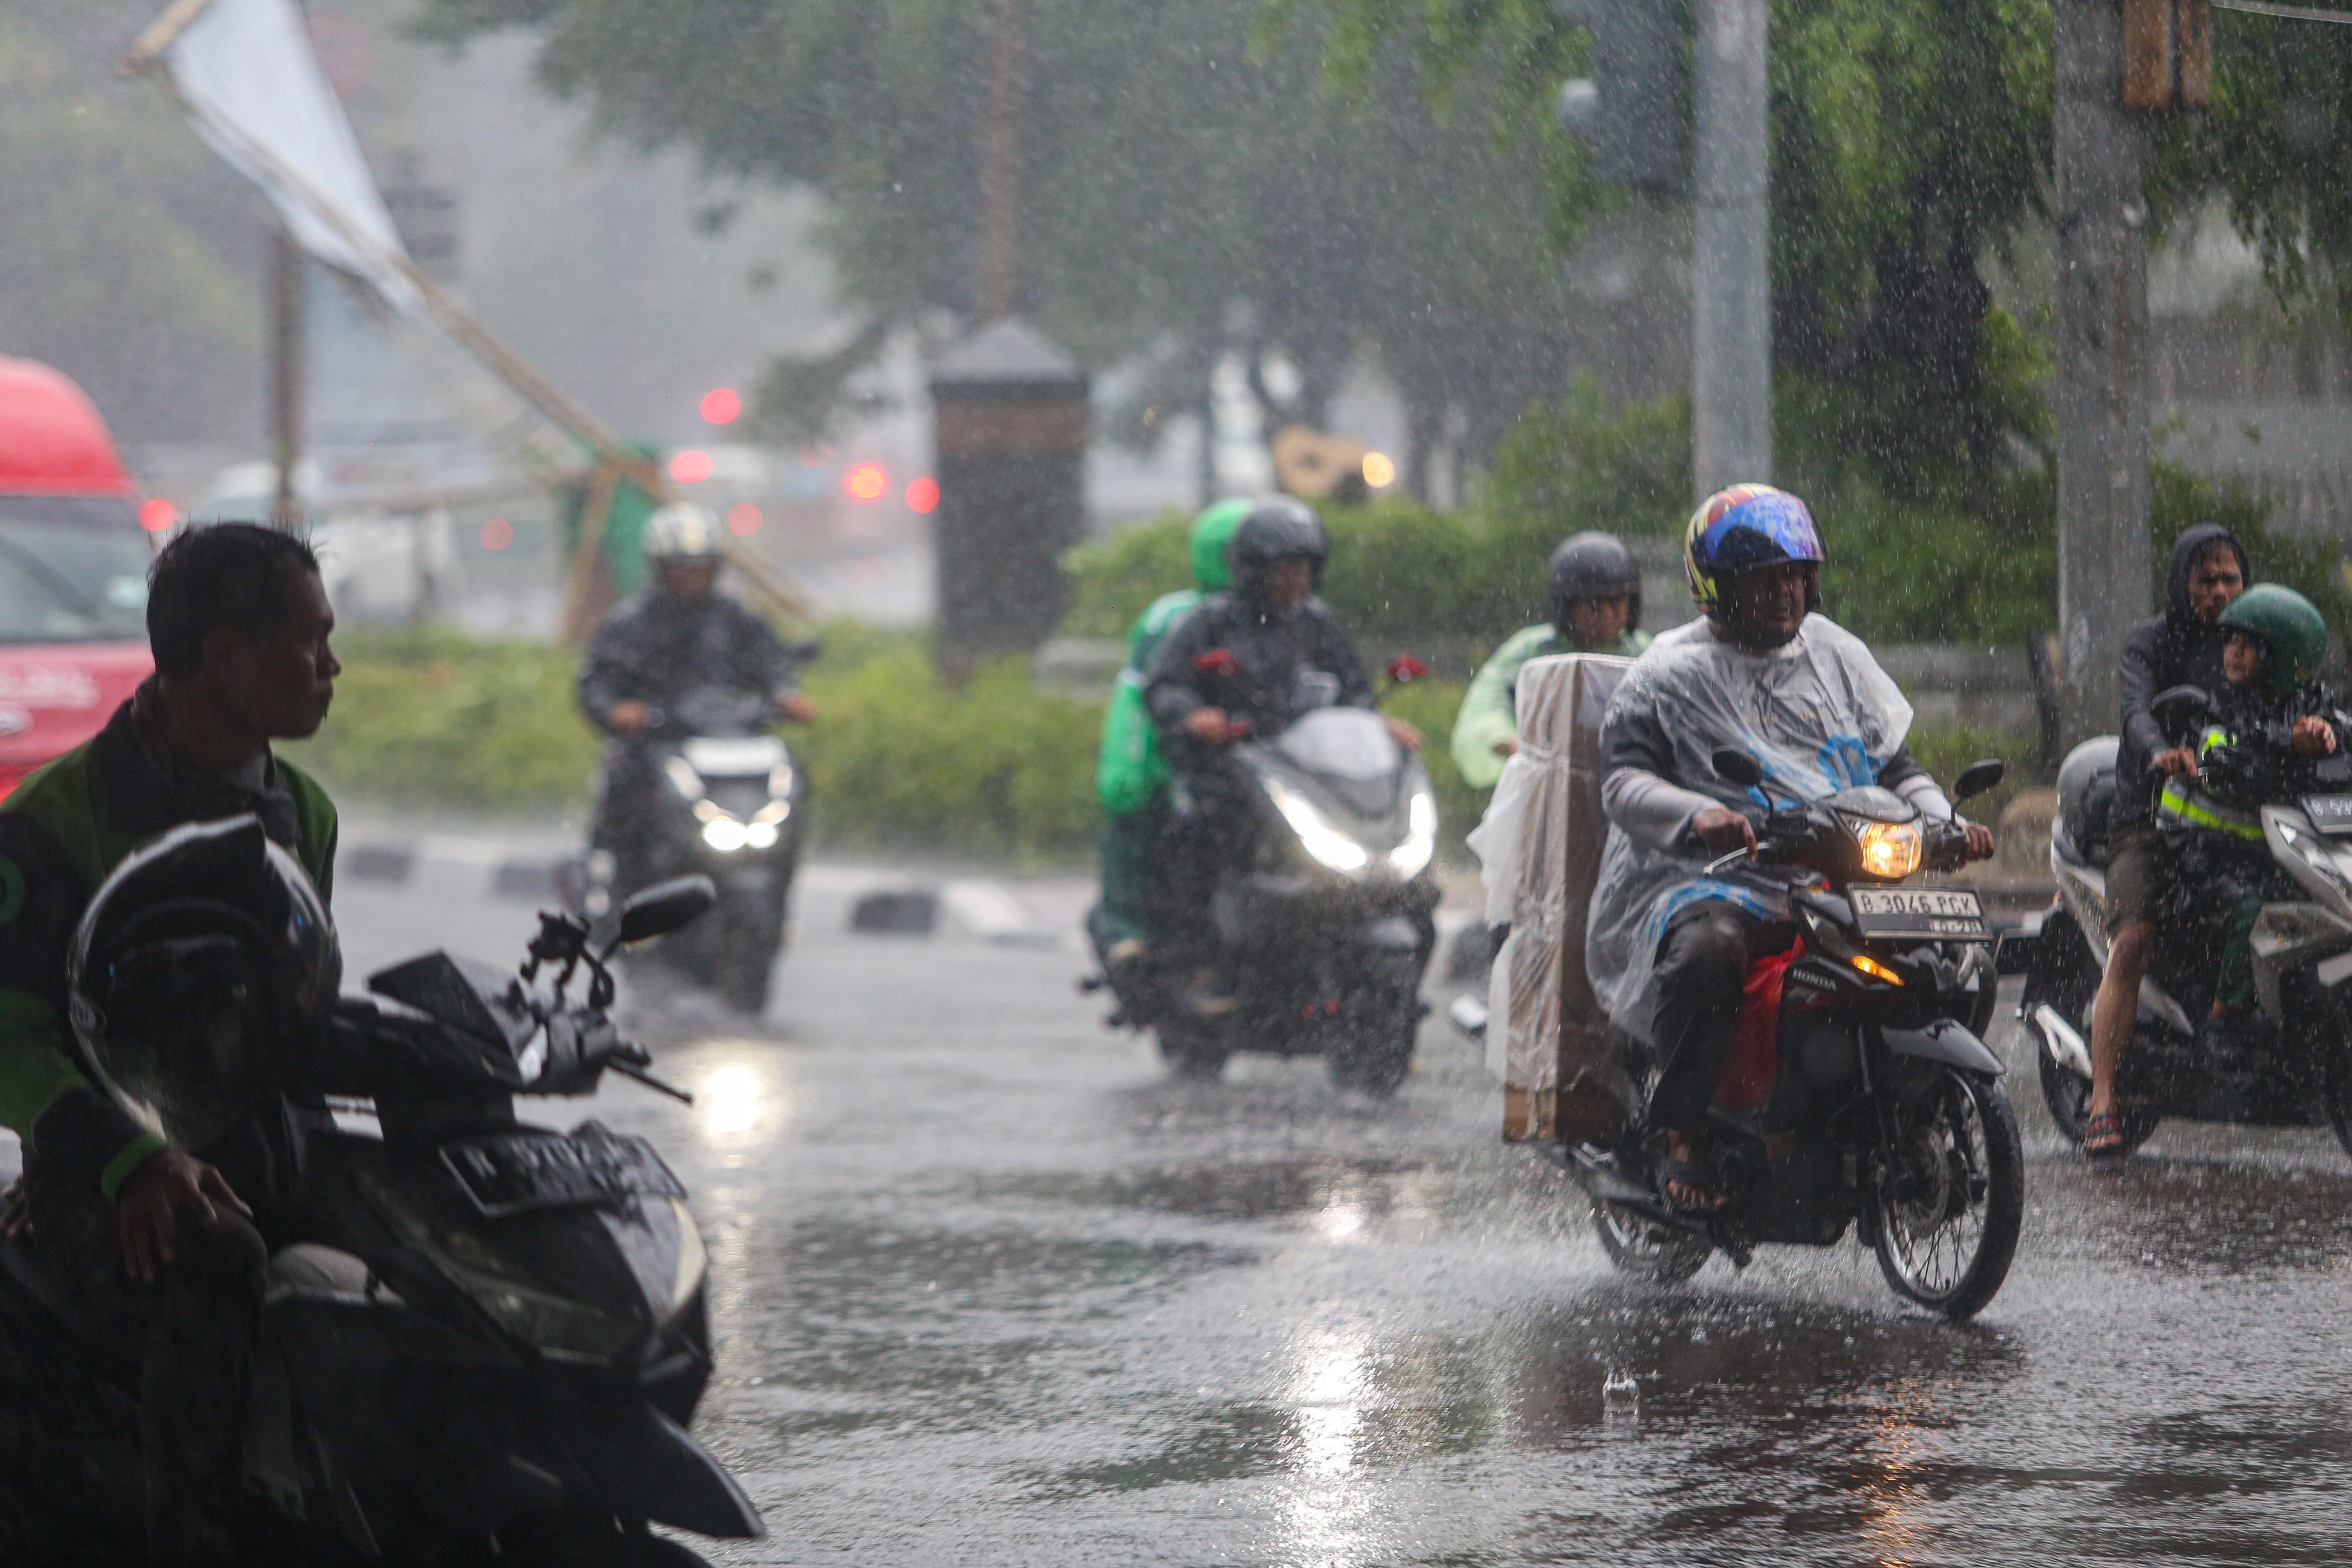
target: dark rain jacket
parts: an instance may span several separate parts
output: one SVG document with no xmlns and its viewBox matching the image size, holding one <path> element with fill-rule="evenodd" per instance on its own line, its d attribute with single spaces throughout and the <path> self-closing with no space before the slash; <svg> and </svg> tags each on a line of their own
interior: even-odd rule
<svg viewBox="0 0 2352 1568">
<path fill-rule="evenodd" d="M 110 1202 L 122 1180 L 163 1144 L 86 1080 L 69 1049 L 67 967 L 70 947 L 88 903 L 112 870 L 132 852 L 172 828 L 249 813 L 257 815 L 269 837 L 295 853 L 324 899 L 331 896 L 337 812 L 321 787 L 290 764 L 271 758 L 258 791 L 184 769 L 164 749 L 149 719 L 155 695 L 152 679 L 119 707 L 100 735 L 29 776 L 0 808 L 0 1123 L 26 1140 L 28 1159 L 89 1171 Z"/>
<path fill-rule="evenodd" d="M 1347 632 L 1319 600 L 1310 599 L 1290 611 L 1274 611 L 1258 601 L 1229 591 L 1212 595 L 1168 632 L 1153 652 L 1147 673 L 1146 703 L 1162 731 L 1171 731 L 1203 706 L 1219 708 L 1264 737 L 1278 733 L 1301 712 L 1302 677 L 1319 672 L 1336 682 L 1336 706 L 1374 707 L 1374 692 Z"/>
<path fill-rule="evenodd" d="M 734 600 L 714 593 L 693 602 L 654 590 L 618 607 L 601 630 L 577 679 L 578 701 L 591 722 L 607 728 L 606 716 L 615 704 L 629 699 L 665 708 L 695 689 L 712 686 L 764 694 L 785 692 L 793 687 L 794 658 L 766 622 Z"/>
<path fill-rule="evenodd" d="M 2222 628 L 2199 621 L 2189 605 L 2188 579 L 2194 557 L 2218 542 L 2235 551 L 2246 580 L 2252 581 L 2251 563 L 2242 546 L 2220 525 L 2203 524 L 2185 531 L 2175 543 L 2168 575 L 2164 613 L 2135 628 L 2126 638 L 2118 671 L 2121 729 L 2111 835 L 2152 825 L 2163 779 L 2148 776 L 2149 759 L 2172 745 L 2151 712 L 2153 701 L 2163 691 L 2183 685 L 2198 686 L 2217 696 L 2227 684 L 2221 668 Z"/>
</svg>

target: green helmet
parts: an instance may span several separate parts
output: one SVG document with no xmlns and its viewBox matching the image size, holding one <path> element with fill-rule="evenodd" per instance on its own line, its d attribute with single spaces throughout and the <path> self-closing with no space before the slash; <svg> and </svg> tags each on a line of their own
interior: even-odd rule
<svg viewBox="0 0 2352 1568">
<path fill-rule="evenodd" d="M 2219 622 L 2225 631 L 2238 631 L 2259 640 L 2267 653 L 2262 683 L 2273 695 L 2284 695 L 2315 675 L 2325 659 L 2329 641 L 2326 625 L 2319 611 L 2305 597 L 2282 585 L 2264 583 L 2249 588 L 2226 608 Z"/>
<path fill-rule="evenodd" d="M 1191 533 L 1190 557 L 1192 572 L 1202 593 L 1221 591 L 1231 583 L 1231 565 L 1226 552 L 1235 531 L 1251 508 L 1252 501 L 1241 497 L 1218 502 L 1200 513 Z"/>
</svg>

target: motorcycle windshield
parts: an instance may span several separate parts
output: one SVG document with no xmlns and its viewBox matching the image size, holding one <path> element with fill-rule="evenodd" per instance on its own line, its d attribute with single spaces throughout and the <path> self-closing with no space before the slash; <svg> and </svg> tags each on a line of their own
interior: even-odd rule
<svg viewBox="0 0 2352 1568">
<path fill-rule="evenodd" d="M 1381 717 L 1370 710 L 1359 708 L 1323 708 L 1304 715 L 1279 737 L 1275 747 L 1291 763 L 1308 773 L 1327 779 L 1358 785 L 1384 782 L 1395 776 L 1402 751 Z"/>
</svg>

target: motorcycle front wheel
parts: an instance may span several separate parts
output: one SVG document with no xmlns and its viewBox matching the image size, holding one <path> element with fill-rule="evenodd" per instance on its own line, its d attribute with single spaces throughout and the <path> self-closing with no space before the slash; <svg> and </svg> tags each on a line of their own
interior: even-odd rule
<svg viewBox="0 0 2352 1568">
<path fill-rule="evenodd" d="M 1655 1284 L 1676 1285 L 1693 1278 L 1713 1253 L 1713 1244 L 1704 1237 L 1667 1225 L 1622 1206 L 1595 1199 L 1592 1207 L 1593 1226 L 1612 1263 L 1621 1272 Z"/>
<path fill-rule="evenodd" d="M 2037 1041 L 2035 1051 L 2044 1103 L 2061 1135 L 2078 1150 L 2084 1143 L 2089 1121 L 2090 1080 L 2058 1063 Z M 2122 1155 L 2133 1152 L 2156 1132 L 2161 1118 L 2143 1109 L 2119 1112 L 2123 1131 Z"/>
<path fill-rule="evenodd" d="M 1998 1081 L 1940 1064 L 1920 1063 L 1899 1083 L 1890 1118 L 1893 1144 L 1873 1195 L 1876 1254 L 1885 1278 L 1896 1293 L 1958 1322 L 1970 1318 L 1990 1301 L 2002 1284 L 2015 1254 L 2023 1210 L 2022 1155 L 2013 1110 Z"/>
</svg>

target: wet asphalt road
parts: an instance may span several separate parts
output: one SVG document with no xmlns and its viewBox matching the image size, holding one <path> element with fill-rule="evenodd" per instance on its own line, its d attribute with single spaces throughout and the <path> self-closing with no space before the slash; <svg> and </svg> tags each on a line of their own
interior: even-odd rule
<svg viewBox="0 0 2352 1568">
<path fill-rule="evenodd" d="M 1546 1166 L 1497 1142 L 1498 1098 L 1475 1052 L 1432 1020 L 1420 1069 L 1391 1103 L 1342 1097 L 1312 1062 L 1244 1060 L 1216 1086 L 1165 1082 L 1148 1046 L 1102 1030 L 1074 947 L 851 936 L 838 887 L 803 898 L 801 936 L 763 1025 L 671 1025 L 659 1068 L 698 1094 L 691 1109 L 616 1084 L 592 1113 L 656 1139 L 693 1190 L 712 1252 L 720 1365 L 698 1429 L 740 1472 L 770 1521 L 770 1539 L 710 1555 L 740 1563 L 2252 1563 L 2352 1561 L 2352 1165 L 2325 1134 L 2232 1136 L 2168 1129 L 2124 1171 L 2092 1174 L 2057 1147 L 2029 1072 L 2011 1076 L 2029 1144 L 2029 1218 L 2011 1282 L 1977 1325 L 1955 1329 L 1899 1307 L 1863 1251 L 1767 1249 L 1743 1275 L 1718 1259 L 1685 1289 L 1662 1293 L 1612 1277 L 1578 1201 Z M 348 883 L 338 902 L 354 973 L 426 945 L 501 960 L 519 955 L 530 912 L 424 873 L 405 889 Z M 1044 930 L 1067 929 L 1085 889 L 1059 882 L 1019 889 Z M 1601 1384 L 1612 1368 L 1639 1380 L 1639 1419 L 1604 1425 Z"/>
</svg>

